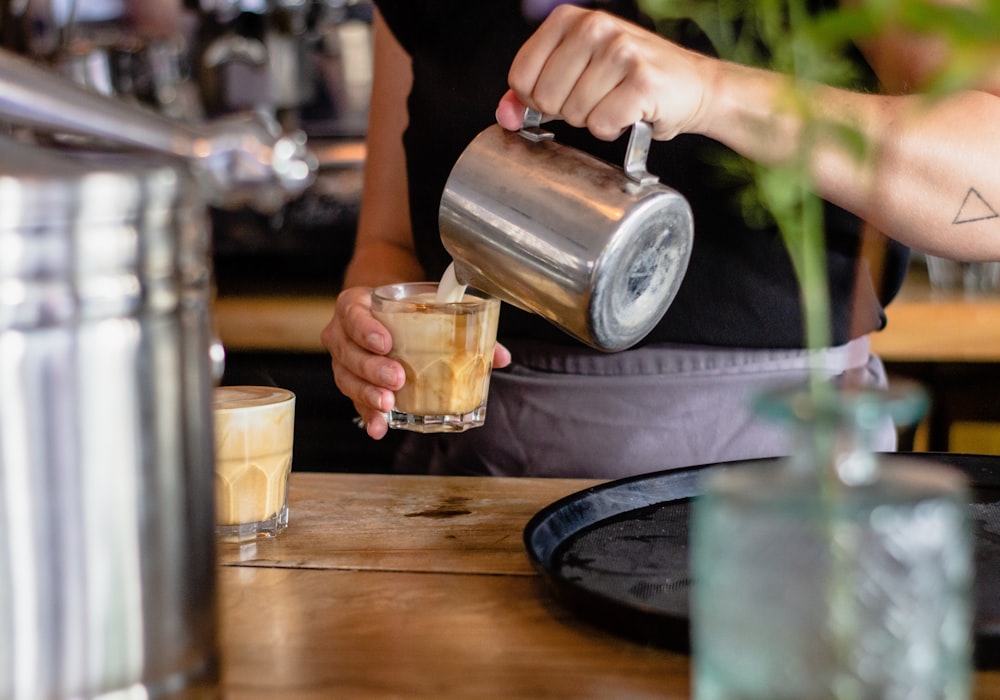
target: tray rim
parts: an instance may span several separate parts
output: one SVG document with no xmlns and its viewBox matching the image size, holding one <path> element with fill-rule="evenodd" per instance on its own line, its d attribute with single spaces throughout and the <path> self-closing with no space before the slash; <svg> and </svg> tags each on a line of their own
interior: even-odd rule
<svg viewBox="0 0 1000 700">
<path fill-rule="evenodd" d="M 775 463 L 783 458 L 771 457 L 688 467 L 621 478 L 594 485 L 563 497 L 545 506 L 531 517 L 523 529 L 522 540 L 529 561 L 557 599 L 586 620 L 600 627 L 638 642 L 686 654 L 690 653 L 690 626 L 687 611 L 682 614 L 642 605 L 581 586 L 558 575 L 554 569 L 552 556 L 568 538 L 611 517 L 620 516 L 633 510 L 698 496 L 703 478 L 711 471 L 743 465 Z M 885 459 L 895 461 L 923 461 L 957 468 L 965 474 L 971 487 L 1000 487 L 1000 455 L 933 452 L 889 452 L 881 454 Z M 1000 668 L 1000 626 L 992 628 L 974 622 L 974 662 L 979 670 Z M 563 521 L 575 514 L 580 518 L 572 523 Z"/>
</svg>

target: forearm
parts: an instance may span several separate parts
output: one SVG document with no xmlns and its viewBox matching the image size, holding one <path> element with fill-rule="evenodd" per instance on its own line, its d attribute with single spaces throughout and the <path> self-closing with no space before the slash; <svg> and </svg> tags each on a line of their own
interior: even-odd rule
<svg viewBox="0 0 1000 700">
<path fill-rule="evenodd" d="M 1000 170 L 996 165 L 1000 156 L 1000 98 L 980 91 L 957 92 L 934 103 L 919 97 L 869 97 L 878 118 L 868 134 L 873 152 L 870 164 L 861 168 L 857 180 L 869 183 L 861 192 L 848 179 L 853 171 L 849 164 L 842 168 L 843 177 L 831 166 L 819 189 L 833 201 L 843 200 L 844 205 L 899 241 L 920 250 L 963 260 L 1000 259 Z"/>
<path fill-rule="evenodd" d="M 803 156 L 818 194 L 863 218 L 893 238 L 918 249 L 966 259 L 1000 258 L 1000 218 L 993 218 L 993 209 L 1000 211 L 1000 169 L 995 165 L 1000 157 L 1000 98 L 985 92 L 959 92 L 933 103 L 921 97 L 888 96 L 856 93 L 817 86 L 808 95 L 804 111 L 793 102 L 790 81 L 784 76 L 735 65 L 716 63 L 704 114 L 712 115 L 698 130 L 761 164 L 773 164 Z M 864 155 L 857 154 L 834 130 L 806 128 L 808 123 L 844 126 L 859 133 L 868 149 Z"/>
<path fill-rule="evenodd" d="M 389 31 L 380 14 L 376 11 L 374 21 L 374 54 L 373 81 L 361 208 L 353 256 L 345 274 L 344 287 L 369 286 L 406 281 L 422 281 L 427 278 L 416 256 L 409 217 L 408 185 L 403 137 L 408 120 L 406 102 L 412 83 L 410 59 Z"/>
<path fill-rule="evenodd" d="M 426 276 L 413 251 L 387 241 L 375 241 L 356 249 L 345 273 L 344 288 L 356 286 L 375 286 L 406 281 L 424 281 Z"/>
</svg>

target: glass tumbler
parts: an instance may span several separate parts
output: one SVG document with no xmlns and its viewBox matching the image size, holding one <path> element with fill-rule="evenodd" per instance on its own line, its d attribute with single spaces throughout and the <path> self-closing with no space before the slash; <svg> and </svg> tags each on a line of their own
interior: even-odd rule
<svg viewBox="0 0 1000 700">
<path fill-rule="evenodd" d="M 844 392 L 833 390 L 826 396 L 790 393 L 766 396 L 758 406 L 763 413 L 789 422 L 797 440 L 793 456 L 784 460 L 727 467 L 711 473 L 692 511 L 692 636 L 695 697 L 704 700 L 731 698 L 770 700 L 817 698 L 967 698 L 971 685 L 973 543 L 965 477 L 945 466 L 900 460 L 885 465 L 866 445 L 866 436 L 882 419 L 909 417 L 921 409 L 921 398 L 908 391 L 895 395 L 871 391 Z"/>
</svg>

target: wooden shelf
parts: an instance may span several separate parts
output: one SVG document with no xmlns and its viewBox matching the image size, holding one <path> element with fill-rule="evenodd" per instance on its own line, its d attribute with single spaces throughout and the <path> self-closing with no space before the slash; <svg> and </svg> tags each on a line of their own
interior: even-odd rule
<svg viewBox="0 0 1000 700">
<path fill-rule="evenodd" d="M 873 350 L 887 362 L 1000 362 L 1000 295 L 969 295 L 931 290 L 924 276 L 911 274 L 897 298 L 887 308 L 888 326 L 882 331 L 872 334 Z M 218 298 L 213 307 L 220 337 L 226 347 L 233 350 L 307 352 L 325 352 L 320 340 L 320 333 L 333 314 L 336 296 L 323 294 L 283 295 L 248 294 Z"/>
</svg>

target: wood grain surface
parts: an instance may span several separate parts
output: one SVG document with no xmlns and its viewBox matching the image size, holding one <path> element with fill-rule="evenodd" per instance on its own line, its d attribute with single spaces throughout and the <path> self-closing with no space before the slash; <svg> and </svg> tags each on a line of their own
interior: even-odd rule
<svg viewBox="0 0 1000 700">
<path fill-rule="evenodd" d="M 438 477 L 292 472 L 289 528 L 276 539 L 241 545 L 220 545 L 220 627 L 224 697 L 230 700 L 315 700 L 331 698 L 477 698 L 670 699 L 690 697 L 690 660 L 687 656 L 637 644 L 592 626 L 561 606 L 531 567 L 522 544 L 522 532 L 530 517 L 553 501 L 601 482 L 560 479 L 513 479 L 482 477 Z M 977 673 L 975 699 L 1000 698 L 1000 672 Z"/>
</svg>

